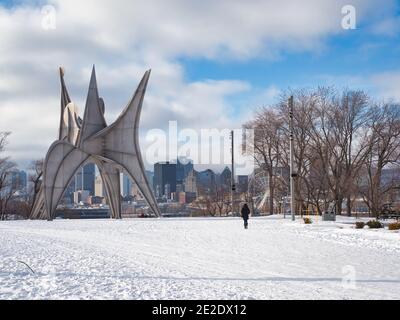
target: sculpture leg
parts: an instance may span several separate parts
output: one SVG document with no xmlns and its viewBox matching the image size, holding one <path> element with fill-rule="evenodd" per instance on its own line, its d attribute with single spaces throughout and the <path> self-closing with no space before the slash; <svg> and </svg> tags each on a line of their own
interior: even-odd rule
<svg viewBox="0 0 400 320">
<path fill-rule="evenodd" d="M 48 219 L 53 219 L 55 215 L 55 211 L 58 204 L 65 192 L 68 186 L 78 169 L 90 159 L 90 155 L 78 149 L 68 142 L 62 141 L 56 141 L 50 148 L 44 163 L 44 173 L 43 177 L 44 189 L 44 198 Z"/>
<path fill-rule="evenodd" d="M 122 219 L 121 208 L 121 203 L 120 180 L 120 171 L 112 164 L 103 162 L 102 164 L 98 164 L 98 166 L 106 192 L 108 199 L 111 211 L 112 218 L 117 219 Z"/>
<path fill-rule="evenodd" d="M 43 210 L 45 210 L 44 205 L 44 192 L 43 185 L 42 185 L 39 190 L 36 196 L 33 204 L 31 210 L 30 215 L 30 219 L 39 219 L 42 214 L 43 214 Z"/>
</svg>

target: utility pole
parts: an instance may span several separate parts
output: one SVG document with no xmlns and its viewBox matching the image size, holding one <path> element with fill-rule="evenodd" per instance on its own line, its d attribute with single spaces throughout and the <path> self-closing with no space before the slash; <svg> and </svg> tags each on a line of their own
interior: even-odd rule
<svg viewBox="0 0 400 320">
<path fill-rule="evenodd" d="M 232 129 L 231 134 L 231 199 L 232 215 L 234 215 L 235 214 L 234 209 L 234 200 L 235 202 L 234 194 L 236 190 L 236 188 L 234 176 L 234 132 Z"/>
<path fill-rule="evenodd" d="M 294 180 L 297 175 L 297 174 L 294 169 L 294 139 L 293 118 L 293 96 L 291 96 L 288 101 L 289 107 L 289 119 L 290 141 L 290 182 L 291 204 L 291 211 L 292 221 L 295 221 L 295 189 Z"/>
</svg>

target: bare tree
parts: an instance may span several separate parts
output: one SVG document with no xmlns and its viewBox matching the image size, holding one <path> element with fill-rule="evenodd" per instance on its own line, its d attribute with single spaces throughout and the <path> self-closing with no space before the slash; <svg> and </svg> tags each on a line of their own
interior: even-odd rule
<svg viewBox="0 0 400 320">
<path fill-rule="evenodd" d="M 284 124 L 283 128 L 284 136 L 283 140 L 285 144 L 281 147 L 281 160 L 284 167 L 289 167 L 289 153 L 288 155 L 289 145 L 288 143 L 290 134 L 289 129 L 289 109 L 287 103 L 289 96 L 294 96 L 294 105 L 293 112 L 294 124 L 293 128 L 294 134 L 294 163 L 297 176 L 294 183 L 295 187 L 296 212 L 302 212 L 303 207 L 309 207 L 309 202 L 311 189 L 307 188 L 304 179 L 306 179 L 310 171 L 311 159 L 310 142 L 311 138 L 309 134 L 309 129 L 314 117 L 315 105 L 315 94 L 306 90 L 299 90 L 295 91 L 290 91 L 283 94 L 279 105 L 279 109 L 281 116 L 284 120 Z"/>
<path fill-rule="evenodd" d="M 391 166 L 398 169 L 400 157 L 400 105 L 385 104 L 372 107 L 372 119 L 368 145 L 370 150 L 364 164 L 365 181 L 360 182 L 363 184 L 362 193 L 364 200 L 373 215 L 378 217 L 382 209 L 385 196 L 394 189 L 399 189 L 399 185 L 398 181 L 389 181 L 382 184 L 382 173 L 384 168 Z"/>
<path fill-rule="evenodd" d="M 364 144 L 367 131 L 368 120 L 367 117 L 367 96 L 361 91 L 345 91 L 341 94 L 332 89 L 320 88 L 317 92 L 316 115 L 315 119 L 311 123 L 309 132 L 311 139 L 311 147 L 320 160 L 320 169 L 328 181 L 326 181 L 332 195 L 332 200 L 335 204 L 336 214 L 341 214 L 342 205 L 345 199 L 347 200 L 347 213 L 351 215 L 352 194 L 356 193 L 354 181 L 368 153 L 368 146 Z"/>
<path fill-rule="evenodd" d="M 39 160 L 32 161 L 30 168 L 31 172 L 32 172 L 29 176 L 29 182 L 33 183 L 32 184 L 32 186 L 31 195 L 29 201 L 31 209 L 32 209 L 32 207 L 35 202 L 37 195 L 39 192 L 42 179 L 43 171 L 43 166 L 44 160 L 43 159 Z"/>
<path fill-rule="evenodd" d="M 10 133 L 8 132 L 0 132 L 0 220 L 5 220 L 7 216 L 7 212 L 10 202 L 13 198 L 16 191 L 12 183 L 12 179 L 11 175 L 13 170 L 15 170 L 16 166 L 12 161 L 10 161 L 8 157 L 1 157 L 1 154 L 4 150 L 5 146 L 7 142 L 7 138 Z"/>
<path fill-rule="evenodd" d="M 253 143 L 252 148 L 251 148 L 254 152 L 253 156 L 257 166 L 266 173 L 268 177 L 269 199 L 269 213 L 274 214 L 274 201 L 276 185 L 276 173 L 275 168 L 282 163 L 282 154 L 285 150 L 284 146 L 285 144 L 283 130 L 283 120 L 277 111 L 269 108 L 262 108 L 256 115 L 255 119 L 243 125 L 247 129 L 254 129 L 254 141 L 248 141 L 245 143 Z"/>
<path fill-rule="evenodd" d="M 295 171 L 297 175 L 295 182 L 296 211 L 301 212 L 311 205 L 320 214 L 327 209 L 330 204 L 334 205 L 337 214 L 341 214 L 343 203 L 347 205 L 346 211 L 349 216 L 352 210 L 352 204 L 359 194 L 357 182 L 367 158 L 371 150 L 369 138 L 371 123 L 371 112 L 368 105 L 369 97 L 362 91 L 356 91 L 344 90 L 340 92 L 333 88 L 320 88 L 313 90 L 301 90 L 284 92 L 278 104 L 260 110 L 255 116 L 254 120 L 246 123 L 244 127 L 254 129 L 254 157 L 258 167 L 266 172 L 269 178 L 269 192 L 270 196 L 269 211 L 273 213 L 275 194 L 279 194 L 278 190 L 279 178 L 274 172 L 277 167 L 288 167 L 289 133 L 288 129 L 289 115 L 287 100 L 290 95 L 294 95 L 294 111 Z"/>
</svg>

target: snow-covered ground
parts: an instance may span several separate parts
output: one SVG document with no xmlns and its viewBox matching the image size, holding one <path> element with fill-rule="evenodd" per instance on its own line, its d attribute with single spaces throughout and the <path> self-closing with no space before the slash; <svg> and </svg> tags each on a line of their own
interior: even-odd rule
<svg viewBox="0 0 400 320">
<path fill-rule="evenodd" d="M 400 299 L 400 235 L 399 231 L 377 230 L 357 230 L 352 228 L 351 219 L 342 218 L 337 222 L 314 221 L 313 225 L 304 225 L 299 218 L 295 223 L 278 216 L 250 219 L 249 230 L 244 230 L 240 218 L 199 218 L 98 220 L 14 221 L 0 222 L 0 299 Z M 33 272 L 23 262 L 31 266 Z"/>
</svg>

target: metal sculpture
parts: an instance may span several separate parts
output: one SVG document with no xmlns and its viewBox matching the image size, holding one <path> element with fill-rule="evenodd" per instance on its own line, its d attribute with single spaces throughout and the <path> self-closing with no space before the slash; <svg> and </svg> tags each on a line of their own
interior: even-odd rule
<svg viewBox="0 0 400 320">
<path fill-rule="evenodd" d="M 93 66 L 83 119 L 78 116 L 76 105 L 71 100 L 64 81 L 64 71 L 60 67 L 61 95 L 61 110 L 59 130 L 59 138 L 50 147 L 45 158 L 43 170 L 43 180 L 39 191 L 35 199 L 31 212 L 31 219 L 45 219 L 52 220 L 55 216 L 55 212 L 58 204 L 64 195 L 68 186 L 71 182 L 79 168 L 90 162 L 97 164 L 109 202 L 112 218 L 121 218 L 120 183 L 120 173 L 122 172 L 129 176 L 138 187 L 148 204 L 150 209 L 155 215 L 160 216 L 160 211 L 153 193 L 148 183 L 140 151 L 138 137 L 139 121 L 145 92 L 150 74 L 150 70 L 146 71 L 133 96 L 125 108 L 115 122 L 107 126 L 104 116 L 105 108 L 103 99 L 99 97 L 94 66 Z"/>
</svg>

